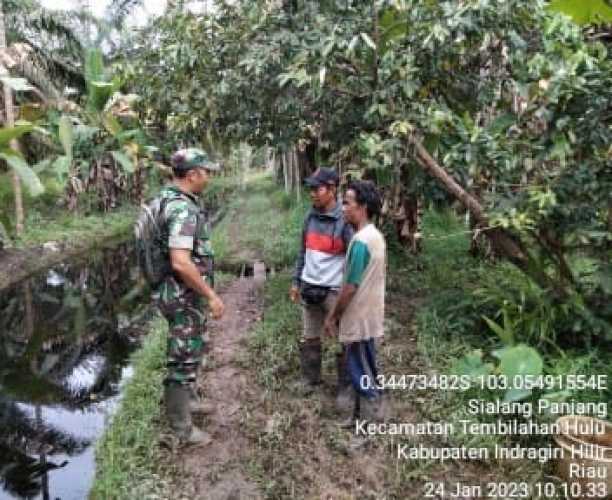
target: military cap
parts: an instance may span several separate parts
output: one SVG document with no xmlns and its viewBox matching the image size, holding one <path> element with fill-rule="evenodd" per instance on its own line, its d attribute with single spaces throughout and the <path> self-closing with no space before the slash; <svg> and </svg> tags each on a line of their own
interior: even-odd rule
<svg viewBox="0 0 612 500">
<path fill-rule="evenodd" d="M 177 170 L 186 171 L 195 168 L 203 168 L 210 171 L 220 171 L 220 166 L 218 163 L 211 161 L 206 152 L 197 148 L 187 148 L 185 149 L 180 149 L 173 154 L 171 158 L 171 162 L 173 169 Z"/>
</svg>

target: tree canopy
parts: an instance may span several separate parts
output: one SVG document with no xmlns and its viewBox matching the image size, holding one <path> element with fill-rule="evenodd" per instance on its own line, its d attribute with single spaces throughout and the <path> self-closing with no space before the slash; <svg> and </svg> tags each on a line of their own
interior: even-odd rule
<svg viewBox="0 0 612 500">
<path fill-rule="evenodd" d="M 150 45 L 133 69 L 139 93 L 145 98 L 145 118 L 168 136 L 187 141 L 245 141 L 278 149 L 314 146 L 317 159 L 361 171 L 368 168 L 382 183 L 415 183 L 422 195 L 445 191 L 465 204 L 499 251 L 543 287 L 552 289 L 561 296 L 597 297 L 602 291 L 610 294 L 608 257 L 611 237 L 612 130 L 611 126 L 612 72 L 609 46 L 586 39 L 580 26 L 549 8 L 547 2 L 484 0 L 465 2 L 427 0 L 367 2 L 347 1 L 338 2 L 220 2 L 217 12 L 196 16 L 177 7 L 159 19 L 143 34 Z M 575 258 L 584 249 L 594 264 L 586 275 L 576 268 Z M 435 185 L 423 170 L 437 178 Z"/>
</svg>

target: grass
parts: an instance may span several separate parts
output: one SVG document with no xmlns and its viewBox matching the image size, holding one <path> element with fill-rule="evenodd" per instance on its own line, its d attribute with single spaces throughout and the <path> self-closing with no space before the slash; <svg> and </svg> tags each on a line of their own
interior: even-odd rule
<svg viewBox="0 0 612 500">
<path fill-rule="evenodd" d="M 132 360 L 134 375 L 126 384 L 120 407 L 96 449 L 97 470 L 94 484 L 90 494 L 90 499 L 97 500 L 148 498 L 167 498 L 164 483 L 156 473 L 159 469 L 157 445 L 159 434 L 160 403 L 165 366 L 166 336 L 167 328 L 164 321 L 159 318 L 154 324 L 141 349 L 134 354 Z"/>
<path fill-rule="evenodd" d="M 40 271 L 65 259 L 106 244 L 118 243 L 126 238 L 131 232 L 136 215 L 136 209 L 125 208 L 111 213 L 83 216 L 62 214 L 59 218 L 47 218 L 31 213 L 27 221 L 24 232 L 18 240 L 8 243 L 5 247 L 14 250 L 7 260 L 9 267 L 16 258 L 20 263 L 14 272 L 0 274 L 0 288 L 3 288 L 24 278 L 30 274 Z M 41 253 L 38 247 L 47 242 L 61 243 L 62 252 L 47 252 Z M 31 258 L 35 253 L 37 258 Z"/>
<path fill-rule="evenodd" d="M 298 375 L 297 341 L 301 330 L 300 308 L 288 301 L 287 291 L 290 285 L 289 265 L 293 262 L 297 250 L 306 203 L 296 203 L 279 191 L 270 177 L 259 175 L 251 178 L 246 192 L 233 195 L 225 219 L 213 230 L 213 246 L 219 261 L 245 261 L 257 256 L 281 271 L 267 279 L 265 291 L 265 321 L 258 323 L 249 339 L 249 354 L 244 366 L 257 366 L 256 379 L 263 392 L 257 411 L 266 408 L 267 422 L 246 421 L 247 431 L 257 446 L 247 465 L 252 477 L 257 480 L 266 498 L 296 498 L 295 493 L 316 483 L 322 460 L 333 456 L 333 469 L 326 476 L 348 477 L 356 465 L 346 451 L 347 436 L 344 432 L 325 424 L 329 409 L 322 399 L 295 397 L 287 387 Z M 488 302 L 481 299 L 495 288 L 521 288 L 522 276 L 508 264 L 488 262 L 468 256 L 469 232 L 452 212 L 427 211 L 424 222 L 424 252 L 417 256 L 409 256 L 389 237 L 387 341 L 379 354 L 385 373 L 449 373 L 457 359 L 477 348 L 488 352 L 500 346 L 499 340 L 488 330 L 481 317 L 485 314 L 494 316 L 498 298 Z M 160 373 L 163 369 L 163 347 L 157 330 L 136 362 L 133 392 L 126 392 L 122 407 L 100 447 L 98 476 L 93 494 L 94 498 L 134 498 L 134 484 L 139 487 L 136 497 L 145 497 L 150 486 L 159 483 L 151 464 L 155 459 L 156 427 L 159 410 Z M 448 465 L 423 461 L 396 462 L 388 450 L 388 442 L 372 443 L 371 454 L 382 459 L 380 472 L 388 498 L 402 498 L 408 490 L 429 477 L 484 479 L 486 473 L 494 479 L 536 481 L 545 471 L 539 464 L 519 461 L 510 464 Z M 465 409 L 468 398 L 492 399 L 496 394 L 481 392 L 462 392 L 428 390 L 415 395 L 409 391 L 396 391 L 396 401 L 417 421 L 444 421 L 458 424 L 460 419 L 487 420 L 468 415 Z M 542 350 L 548 373 L 607 373 L 612 375 L 605 353 L 595 350 L 590 353 L 577 349 Z M 496 444 L 508 444 L 505 437 L 454 434 L 444 441 L 434 437 L 423 438 L 428 446 L 451 446 L 492 447 Z M 333 391 L 334 350 L 327 348 L 324 359 L 324 391 Z M 609 393 L 597 394 L 585 391 L 576 396 L 583 400 L 609 399 Z M 232 278 L 227 273 L 219 281 L 226 281 Z"/>
<path fill-rule="evenodd" d="M 31 212 L 27 219 L 24 232 L 15 242 L 16 248 L 23 248 L 42 244 L 49 241 L 66 242 L 80 242 L 101 240 L 124 236 L 131 231 L 136 214 L 136 208 L 130 207 L 104 214 L 95 214 L 84 216 L 76 214 L 64 214 L 54 219 L 47 219 L 38 212 Z"/>
<path fill-rule="evenodd" d="M 297 374 L 297 340 L 301 331 L 301 309 L 290 301 L 287 293 L 291 284 L 291 277 L 284 272 L 271 278 L 266 282 L 264 307 L 266 320 L 260 323 L 251 336 L 249 345 L 253 358 L 259 360 L 258 381 L 266 390 L 274 391 L 282 388 L 288 379 L 293 380 L 293 376 L 287 377 L 288 372 Z"/>
<path fill-rule="evenodd" d="M 307 206 L 305 201 L 299 202 L 279 191 L 271 176 L 260 173 L 250 176 L 245 192 L 237 192 L 228 206 L 225 217 L 213 232 L 212 243 L 217 261 L 229 266 L 238 266 L 251 263 L 256 259 L 264 260 L 268 266 L 285 267 L 292 264 L 299 242 L 303 219 Z"/>
<path fill-rule="evenodd" d="M 265 498 L 308 498 L 318 496 L 320 466 L 327 467 L 322 482 L 328 485 L 331 478 L 354 477 L 363 465 L 350 454 L 351 433 L 334 427 L 330 401 L 321 395 L 305 398 L 294 395 L 288 386 L 299 377 L 297 343 L 301 330 L 301 311 L 288 300 L 287 291 L 290 284 L 289 272 L 275 275 L 267 281 L 265 291 L 265 321 L 257 326 L 250 337 L 248 365 L 257 364 L 257 380 L 262 388 L 261 406 L 269 409 L 266 433 L 261 434 L 261 426 L 247 429 L 256 445 L 249 469 L 254 479 L 258 481 Z M 388 296 L 388 314 L 386 320 L 386 341 L 379 352 L 379 361 L 385 373 L 431 373 L 444 368 L 439 362 L 460 354 L 467 344 L 459 342 L 450 349 L 451 342 L 438 346 L 434 338 L 422 335 L 427 345 L 418 344 L 425 359 L 416 355 L 415 330 L 414 312 L 419 310 L 418 302 L 426 290 L 432 290 L 441 277 L 437 274 L 428 281 L 418 269 L 427 263 L 427 257 L 420 257 L 418 262 L 395 250 L 390 257 Z M 415 483 L 430 475 L 464 475 L 459 467 L 442 466 L 438 463 L 423 461 L 396 461 L 392 451 L 392 442 L 382 437 L 369 443 L 368 454 L 376 464 L 369 473 L 377 476 L 378 492 L 360 490 L 359 498 L 378 498 L 383 492 L 387 498 L 406 498 L 406 491 L 415 491 Z M 401 421 L 448 421 L 456 423 L 467 414 L 458 411 L 463 402 L 444 390 L 416 394 L 410 391 L 396 391 L 394 397 L 397 403 L 397 418 Z M 324 351 L 322 394 L 333 394 L 335 377 L 335 344 L 331 340 Z M 451 444 L 426 436 L 424 446 L 494 446 L 494 438 L 476 439 L 472 436 L 455 436 Z M 532 477 L 532 471 L 514 467 L 513 477 Z M 338 480 L 341 489 L 346 498 L 352 497 L 349 482 Z M 493 464 L 484 472 L 499 476 L 500 472 Z M 478 471 L 470 471 L 465 477 L 477 478 Z M 436 360 L 427 356 L 434 354 L 433 349 L 439 354 Z"/>
</svg>

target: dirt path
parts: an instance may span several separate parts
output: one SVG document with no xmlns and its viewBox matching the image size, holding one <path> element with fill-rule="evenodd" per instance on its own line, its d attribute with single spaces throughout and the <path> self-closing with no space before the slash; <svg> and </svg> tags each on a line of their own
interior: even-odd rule
<svg viewBox="0 0 612 500">
<path fill-rule="evenodd" d="M 226 309 L 223 319 L 210 322 L 211 349 L 207 357 L 208 363 L 199 380 L 199 388 L 206 404 L 213 407 L 213 412 L 194 421 L 211 435 L 213 442 L 203 447 L 184 450 L 173 457 L 176 465 L 175 490 L 178 498 L 217 500 L 241 500 L 262 498 L 258 491 L 257 484 L 251 481 L 244 466 L 249 444 L 244 432 L 244 420 L 247 416 L 245 401 L 255 398 L 253 383 L 249 384 L 251 375 L 242 365 L 246 357 L 246 336 L 253 323 L 261 319 L 262 310 L 261 295 L 254 279 L 242 278 L 233 281 L 220 294 L 225 303 Z"/>
</svg>

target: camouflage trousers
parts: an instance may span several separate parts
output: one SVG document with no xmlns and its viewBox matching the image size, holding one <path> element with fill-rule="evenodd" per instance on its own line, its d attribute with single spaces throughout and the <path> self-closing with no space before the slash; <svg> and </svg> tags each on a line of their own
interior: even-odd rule
<svg viewBox="0 0 612 500">
<path fill-rule="evenodd" d="M 206 317 L 204 311 L 204 299 L 189 291 L 184 295 L 170 299 L 162 295 L 157 302 L 158 307 L 168 322 L 169 328 L 167 351 L 167 375 L 165 381 L 165 385 L 183 385 L 194 386 L 206 347 Z"/>
</svg>

